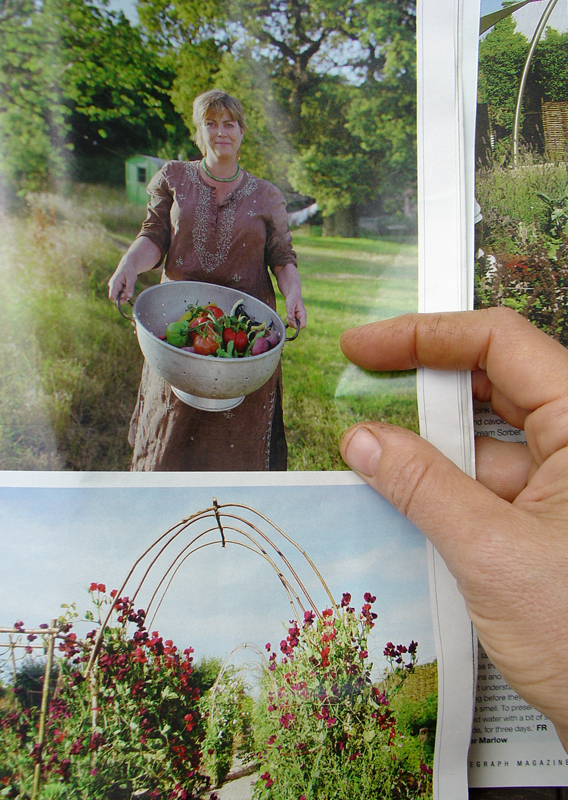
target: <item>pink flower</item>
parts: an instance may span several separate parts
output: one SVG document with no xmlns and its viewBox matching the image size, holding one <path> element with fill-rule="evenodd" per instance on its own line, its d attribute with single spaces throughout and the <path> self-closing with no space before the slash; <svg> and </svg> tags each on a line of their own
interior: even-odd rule
<svg viewBox="0 0 568 800">
<path fill-rule="evenodd" d="M 78 754 L 82 752 L 84 745 L 83 746 L 83 741 L 80 737 L 73 742 L 73 743 L 70 748 L 70 752 L 69 750 L 70 755 L 73 755 Z"/>
<path fill-rule="evenodd" d="M 270 778 L 270 774 L 268 771 L 262 774 L 261 774 L 260 778 L 265 781 L 266 785 L 266 788 L 270 788 L 274 783 L 274 780 Z"/>
<path fill-rule="evenodd" d="M 280 723 L 281 727 L 289 730 L 291 726 L 295 719 L 295 715 L 291 713 L 284 713 L 280 718 Z"/>
<path fill-rule="evenodd" d="M 98 750 L 101 746 L 105 744 L 105 737 L 100 733 L 96 732 L 91 735 L 89 744 L 89 748 L 91 751 Z"/>
</svg>

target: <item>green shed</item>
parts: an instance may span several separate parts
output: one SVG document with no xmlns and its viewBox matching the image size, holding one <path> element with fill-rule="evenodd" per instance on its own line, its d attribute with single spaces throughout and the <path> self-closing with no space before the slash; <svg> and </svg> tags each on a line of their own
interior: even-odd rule
<svg viewBox="0 0 568 800">
<path fill-rule="evenodd" d="M 147 204 L 149 197 L 146 191 L 146 187 L 151 178 L 167 160 L 151 156 L 141 155 L 134 155 L 126 160 L 125 165 L 126 194 L 129 201 L 145 205 Z"/>
</svg>

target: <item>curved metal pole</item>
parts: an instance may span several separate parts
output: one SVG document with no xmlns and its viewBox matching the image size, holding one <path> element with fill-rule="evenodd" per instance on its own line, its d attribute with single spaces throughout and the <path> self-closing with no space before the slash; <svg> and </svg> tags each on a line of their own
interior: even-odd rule
<svg viewBox="0 0 568 800">
<path fill-rule="evenodd" d="M 515 167 L 517 167 L 520 126 L 520 120 L 523 95 L 530 66 L 535 49 L 546 26 L 549 18 L 558 0 L 550 0 L 535 31 L 527 57 L 523 71 L 517 97 L 513 129 L 513 162 Z"/>
</svg>

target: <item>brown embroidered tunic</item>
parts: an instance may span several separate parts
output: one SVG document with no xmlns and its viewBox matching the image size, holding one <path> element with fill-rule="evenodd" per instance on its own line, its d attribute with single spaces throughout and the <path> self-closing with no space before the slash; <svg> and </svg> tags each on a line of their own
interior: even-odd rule
<svg viewBox="0 0 568 800">
<path fill-rule="evenodd" d="M 218 207 L 215 190 L 200 178 L 197 162 L 167 162 L 147 186 L 150 197 L 147 216 L 138 235 L 149 237 L 159 248 L 165 263 L 162 280 L 189 280 L 204 281 L 241 290 L 275 308 L 275 295 L 268 268 L 297 262 L 288 228 L 285 199 L 274 185 L 246 173 L 237 188 Z M 286 469 L 286 446 L 282 416 L 280 367 L 266 385 L 250 395 L 236 408 L 226 412 L 206 412 L 189 407 L 174 395 L 170 386 L 144 365 L 138 399 L 131 422 L 129 440 L 134 449 L 131 469 L 137 471 L 209 471 Z"/>
</svg>

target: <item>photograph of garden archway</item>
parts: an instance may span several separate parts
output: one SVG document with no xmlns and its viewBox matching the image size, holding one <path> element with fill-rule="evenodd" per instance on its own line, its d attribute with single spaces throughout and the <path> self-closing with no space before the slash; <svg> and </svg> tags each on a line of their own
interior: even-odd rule
<svg viewBox="0 0 568 800">
<path fill-rule="evenodd" d="M 236 487 L 108 488 L 1 488 L 0 513 L 19 537 L 2 536 L 5 553 L 21 547 L 20 571 L 3 570 L 0 603 L 4 613 L 3 656 L 0 740 L 2 781 L 18 797 L 30 796 L 35 767 L 39 770 L 40 797 L 189 797 L 223 796 L 235 778 L 246 784 L 249 797 L 270 798 L 359 798 L 430 797 L 437 707 L 437 679 L 425 540 L 413 527 L 367 487 L 352 480 L 346 485 L 300 486 L 238 486 L 238 504 L 231 503 Z M 38 745 L 36 723 L 39 712 L 37 677 L 43 661 L 41 623 L 58 627 L 43 742 Z"/>
</svg>

